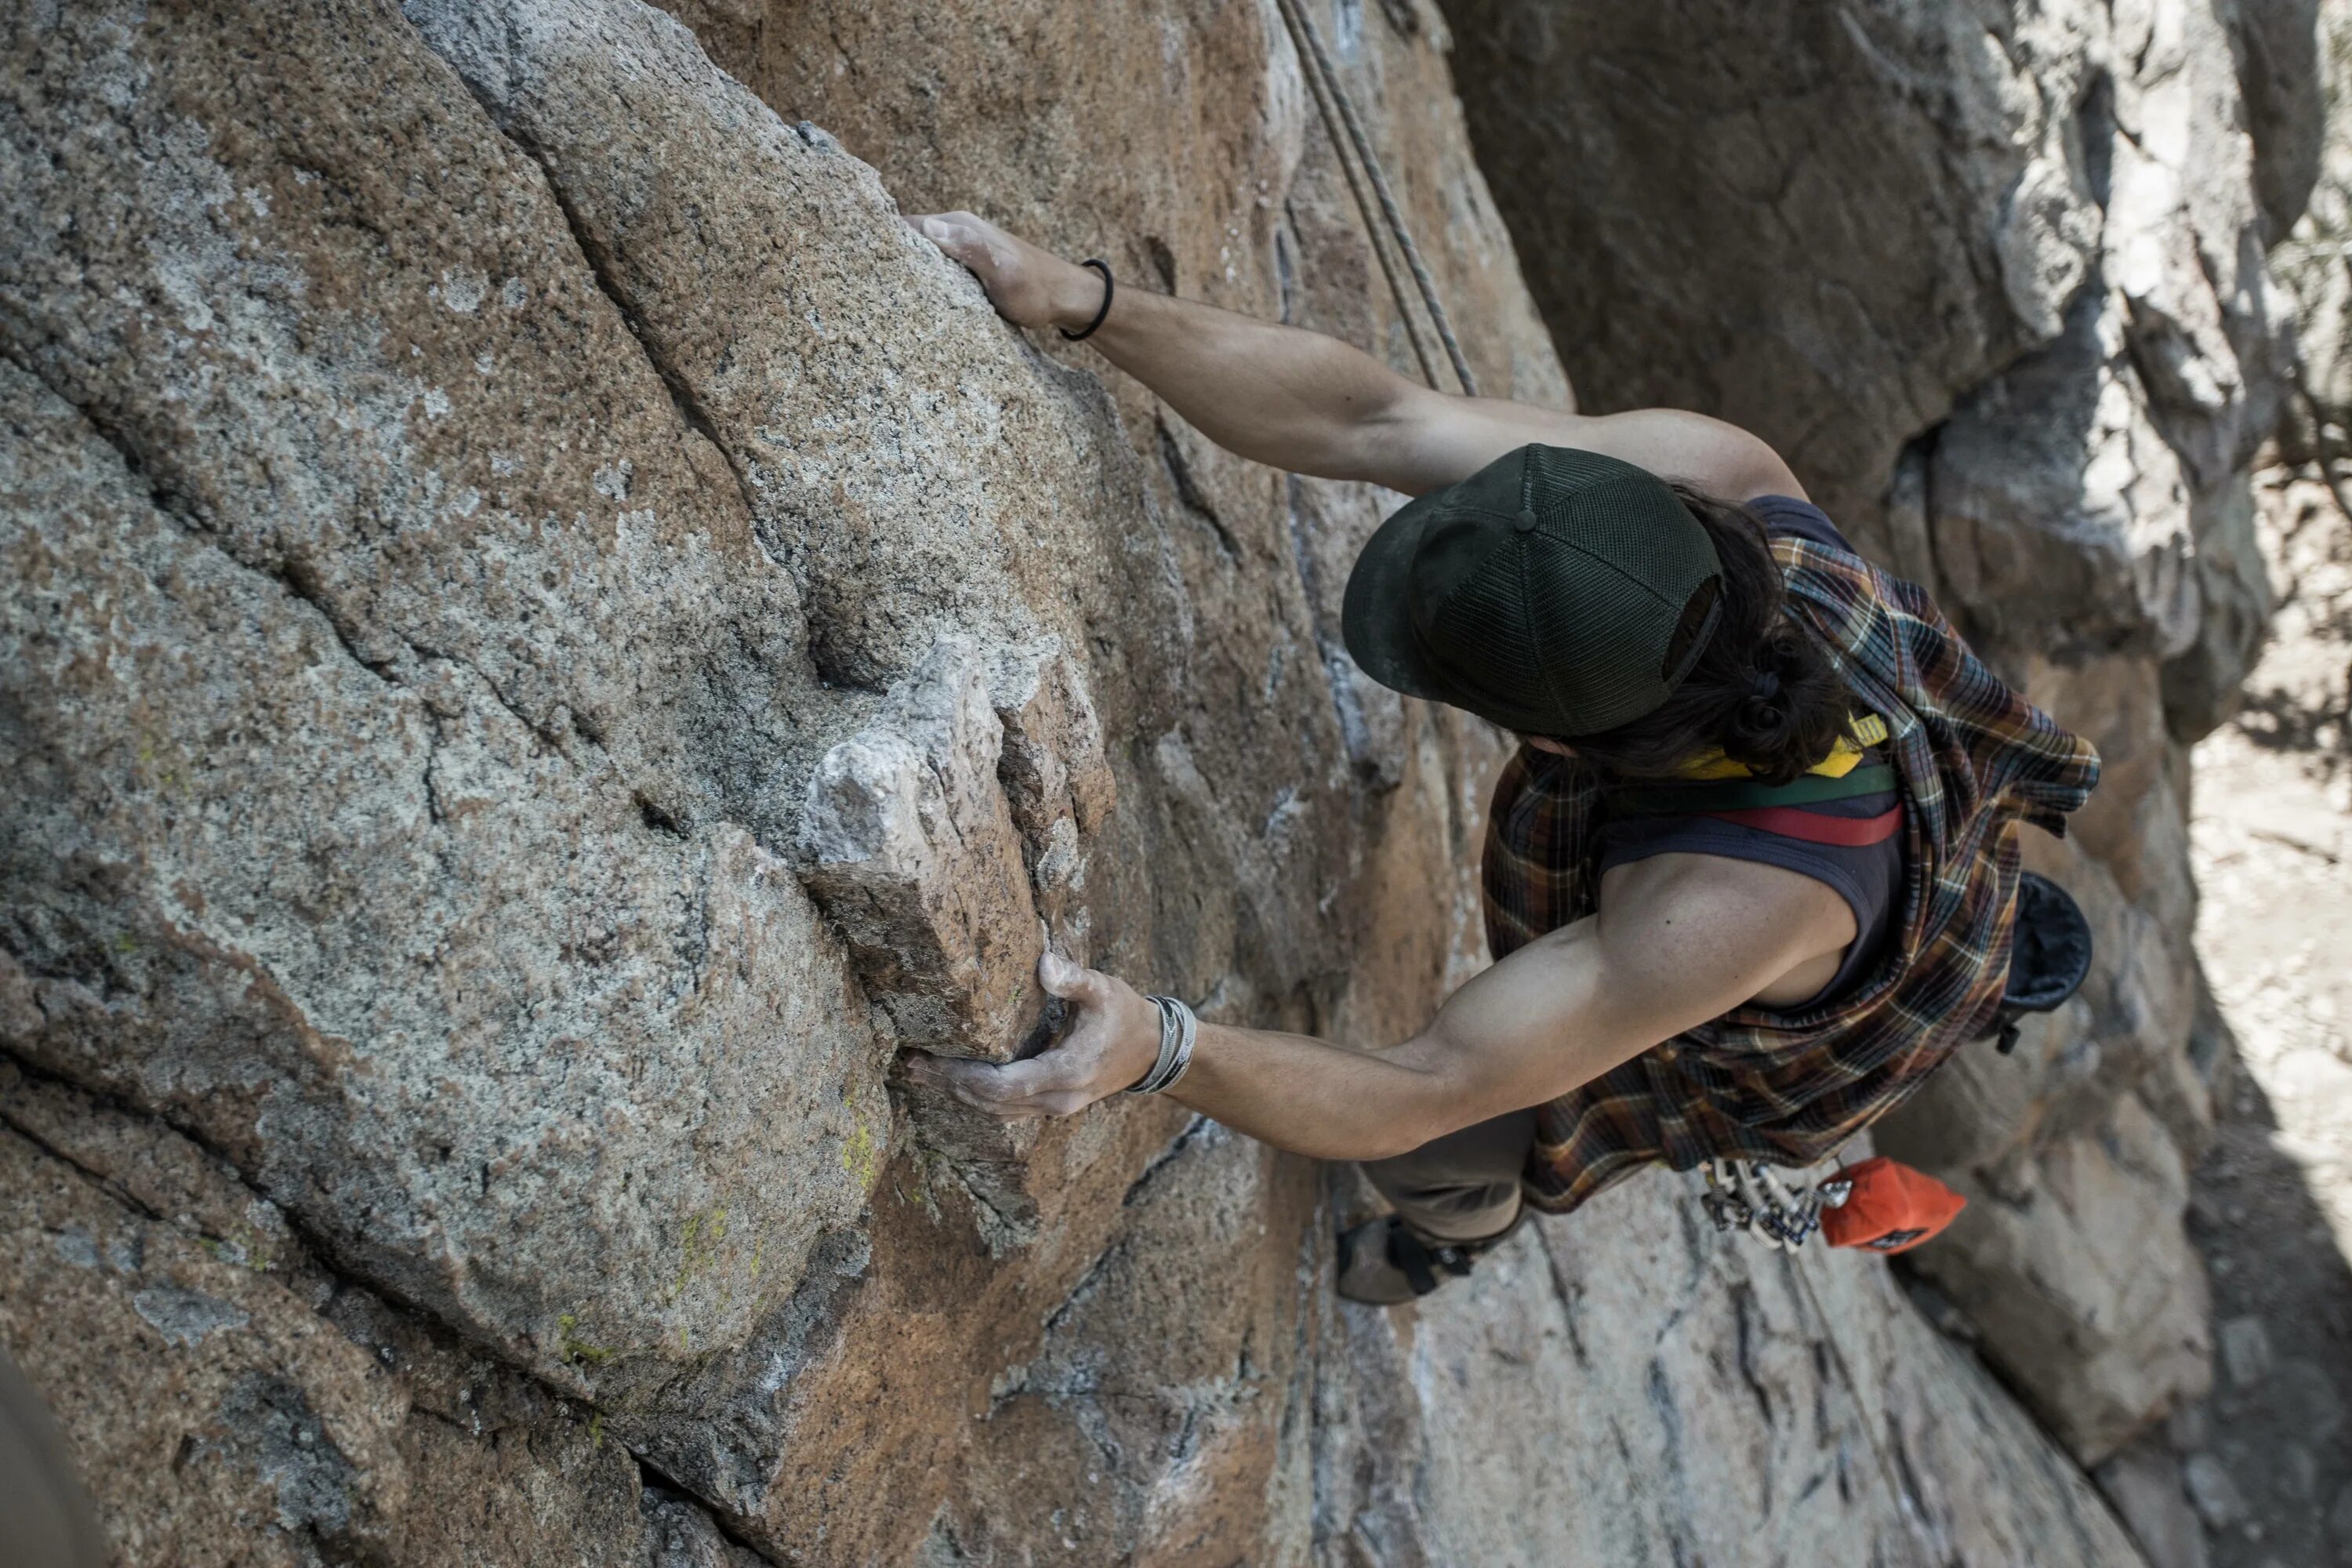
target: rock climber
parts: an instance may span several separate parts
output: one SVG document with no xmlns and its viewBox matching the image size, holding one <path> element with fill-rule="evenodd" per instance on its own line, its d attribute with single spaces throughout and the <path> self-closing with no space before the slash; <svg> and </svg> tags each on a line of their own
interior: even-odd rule
<svg viewBox="0 0 2352 1568">
<path fill-rule="evenodd" d="M 1395 1304 L 1426 1293 L 1513 1231 L 1527 1206 L 1565 1213 L 1643 1165 L 1719 1159 L 1811 1165 L 1904 1099 L 1961 1043 L 1986 1034 L 2000 1005 L 2019 882 L 2018 824 L 2059 831 L 2097 782 L 2096 754 L 1987 671 L 1921 591 L 1864 562 L 1766 442 L 1721 420 L 1664 407 L 1593 416 L 1427 390 L 1339 341 L 1117 283 L 1101 262 L 1074 265 L 965 212 L 908 220 L 977 278 L 1008 321 L 1083 337 L 1212 439 L 1238 455 L 1306 475 L 1372 483 L 1413 497 L 1371 535 L 1346 585 L 1342 635 L 1364 674 L 1402 693 L 1465 709 L 1520 737 L 1491 802 L 1482 876 L 1493 965 L 1454 992 L 1423 1029 L 1400 1043 L 1343 1043 L 1198 1020 L 1186 1006 L 1049 952 L 1039 979 L 1073 1009 L 1058 1045 L 1010 1065 L 910 1054 L 908 1074 L 1005 1118 L 1066 1115 L 1131 1088 L 1160 1093 L 1283 1150 L 1361 1164 L 1394 1212 L 1342 1237 L 1339 1289 L 1351 1299 Z"/>
</svg>

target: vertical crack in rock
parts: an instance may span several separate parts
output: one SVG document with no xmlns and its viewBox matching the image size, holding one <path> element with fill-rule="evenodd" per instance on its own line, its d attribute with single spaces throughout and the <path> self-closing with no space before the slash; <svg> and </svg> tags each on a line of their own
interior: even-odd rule
<svg viewBox="0 0 2352 1568">
<path fill-rule="evenodd" d="M 1235 563 L 1243 560 L 1240 544 L 1213 504 L 1202 491 L 1192 471 L 1175 435 L 1164 416 L 1155 418 L 1154 426 L 1159 457 L 1181 507 L 1210 529 L 1226 563 Z"/>
<path fill-rule="evenodd" d="M 504 102 L 492 95 L 479 77 L 477 61 L 452 49 L 460 28 L 488 26 L 483 17 L 452 21 L 438 0 L 405 0 L 402 11 L 425 44 L 445 59 L 499 134 L 537 169 L 544 188 L 557 207 L 588 270 L 666 389 L 682 422 L 710 444 L 727 464 L 748 519 L 757 520 L 761 511 L 741 458 L 723 436 L 691 384 L 646 327 L 644 314 L 609 250 L 582 216 L 555 163 Z M 505 9 L 505 59 L 512 72 L 524 51 L 511 6 Z M 511 92 L 521 85 L 511 78 L 507 85 Z M 755 527 L 763 553 L 767 546 Z"/>
<path fill-rule="evenodd" d="M 1141 1202 L 1163 1170 L 1181 1158 L 1194 1142 L 1204 1135 L 1214 1137 L 1214 1123 L 1207 1116 L 1196 1114 L 1170 1143 L 1150 1160 L 1130 1183 L 1121 1199 L 1121 1207 L 1132 1207 Z"/>
</svg>

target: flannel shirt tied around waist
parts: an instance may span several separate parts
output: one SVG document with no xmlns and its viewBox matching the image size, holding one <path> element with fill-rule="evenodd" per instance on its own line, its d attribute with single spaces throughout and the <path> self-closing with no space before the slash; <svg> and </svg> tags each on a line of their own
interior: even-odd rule
<svg viewBox="0 0 2352 1568">
<path fill-rule="evenodd" d="M 1771 546 L 1789 586 L 1790 610 L 1820 635 L 1858 704 L 1885 720 L 1905 805 L 1905 883 L 1899 917 L 1876 970 L 1829 1002 L 1790 1013 L 1746 1006 L 1668 1040 L 1543 1107 L 1524 1183 L 1530 1202 L 1563 1213 L 1653 1161 L 1684 1171 L 1710 1157 L 1811 1165 L 1909 1096 L 1955 1048 L 1990 1028 L 2007 980 L 2019 870 L 2018 824 L 2030 823 L 2056 835 L 2097 784 L 2097 753 L 1991 675 L 1918 587 L 1885 574 L 1854 554 L 1786 536 Z M 1596 909 L 1600 779 L 1579 762 L 1522 746 L 1499 778 L 1490 811 L 1482 870 L 1489 946 L 1496 959 Z"/>
</svg>

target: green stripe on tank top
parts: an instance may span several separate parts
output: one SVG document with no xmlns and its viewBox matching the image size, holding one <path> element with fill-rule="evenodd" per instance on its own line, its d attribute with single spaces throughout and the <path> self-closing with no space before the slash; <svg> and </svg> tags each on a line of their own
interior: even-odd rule
<svg viewBox="0 0 2352 1568">
<path fill-rule="evenodd" d="M 1783 786 L 1740 780 L 1615 786 L 1605 791 L 1606 810 L 1611 816 L 1677 815 L 1704 812 L 1813 805 L 1892 792 L 1899 788 L 1895 768 L 1888 763 L 1858 766 L 1841 778 L 1809 774 Z"/>
</svg>

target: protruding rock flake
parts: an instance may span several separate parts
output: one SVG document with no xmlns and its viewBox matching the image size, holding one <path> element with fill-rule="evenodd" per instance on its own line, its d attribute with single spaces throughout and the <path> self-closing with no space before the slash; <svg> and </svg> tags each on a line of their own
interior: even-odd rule
<svg viewBox="0 0 2352 1568">
<path fill-rule="evenodd" d="M 890 1016 L 897 1037 L 906 1045 L 1005 1060 L 1014 1056 L 1045 1001 L 1034 974 L 1043 946 L 1020 835 L 998 773 L 1006 735 L 990 699 L 984 661 L 973 643 L 946 639 L 890 697 L 882 723 L 833 747 L 812 775 L 801 840 L 807 887 L 847 942 L 866 994 Z"/>
</svg>

